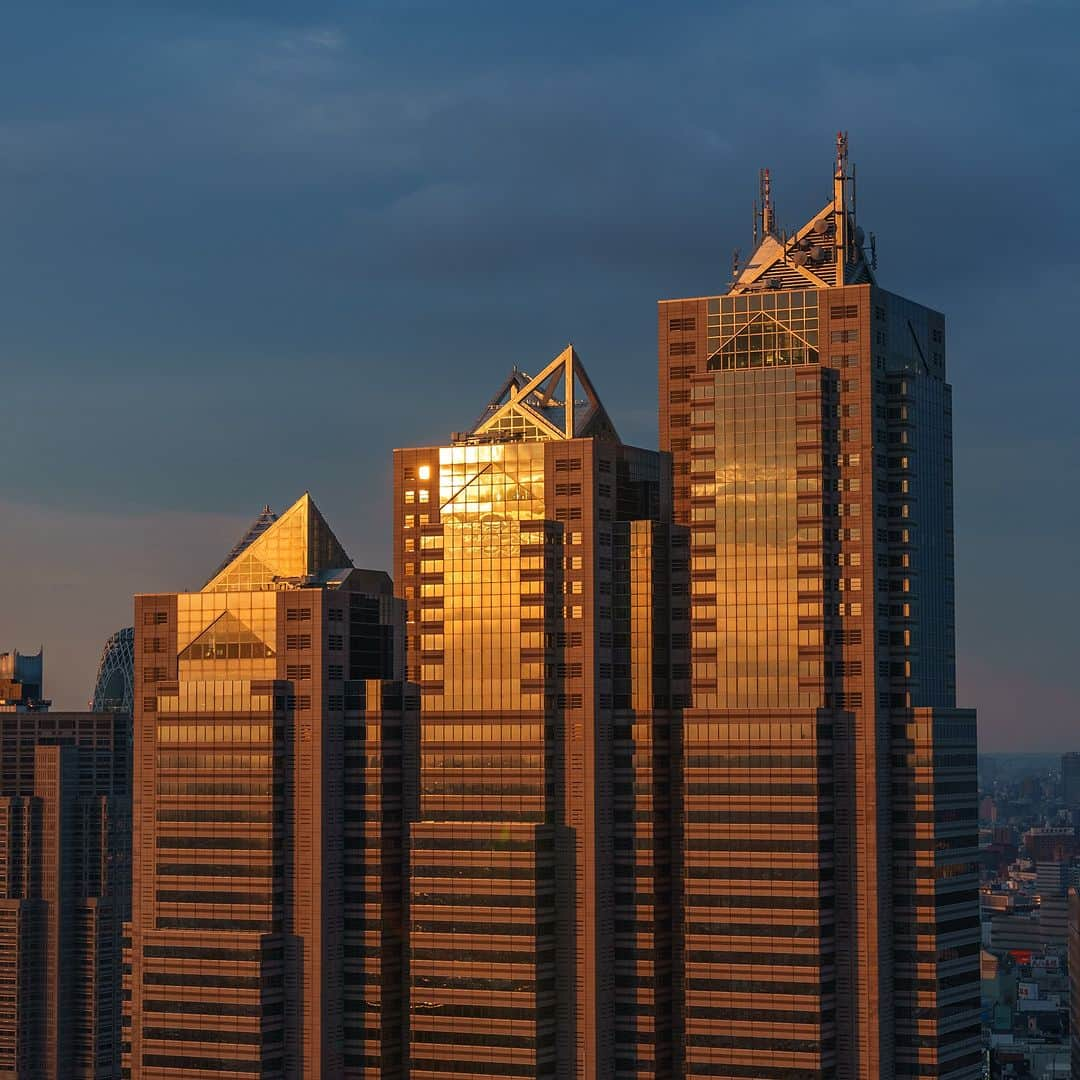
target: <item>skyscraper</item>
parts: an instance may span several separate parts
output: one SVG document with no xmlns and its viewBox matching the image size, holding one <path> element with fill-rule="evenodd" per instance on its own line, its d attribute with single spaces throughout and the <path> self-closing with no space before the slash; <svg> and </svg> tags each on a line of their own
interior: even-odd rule
<svg viewBox="0 0 1080 1080">
<path fill-rule="evenodd" d="M 682 924 L 687 1077 L 978 1077 L 980 1069 L 975 716 L 955 707 L 951 395 L 946 379 L 944 316 L 877 285 L 874 244 L 856 223 L 845 136 L 839 136 L 831 201 L 792 235 L 777 233 L 768 173 L 764 171 L 754 251 L 724 294 L 659 303 L 661 447 L 673 455 L 675 519 L 691 528 L 692 708 L 685 713 Z"/>
<path fill-rule="evenodd" d="M 121 713 L 51 712 L 42 697 L 42 659 L 11 653 L 0 657 L 0 677 L 9 681 L 0 715 L 0 965 L 4 985 L 0 997 L 0 1075 L 17 1080 L 114 1080 L 119 1076 L 121 1037 L 121 924 L 130 899 L 130 716 Z"/>
<path fill-rule="evenodd" d="M 13 651 L 0 653 L 0 712 L 32 711 L 38 709 L 47 709 L 50 703 L 43 699 L 43 649 L 33 655 Z"/>
<path fill-rule="evenodd" d="M 573 349 L 569 347 L 533 378 L 515 369 L 472 427 L 443 445 L 394 452 L 395 580 L 407 606 L 408 676 L 421 684 L 419 818 L 410 827 L 409 944 L 411 1076 L 599 1077 L 672 1074 L 676 1010 L 672 992 L 673 763 L 678 746 L 678 714 L 686 693 L 687 533 L 670 525 L 668 456 L 623 445 Z"/>
<path fill-rule="evenodd" d="M 118 711 L 132 715 L 134 704 L 134 628 L 128 627 L 111 634 L 104 647 L 99 662 L 89 707 L 96 711 Z"/>
<path fill-rule="evenodd" d="M 1074 752 L 1062 754 L 1061 763 L 1062 785 L 1062 801 L 1068 808 L 1080 808 L 1080 753 Z"/>
<path fill-rule="evenodd" d="M 1068 891 L 1068 904 L 1067 959 L 1069 982 L 1070 1014 L 1070 1080 L 1080 1080 L 1080 890 L 1071 887 Z"/>
<path fill-rule="evenodd" d="M 404 775 L 416 702 L 400 680 L 400 610 L 387 575 L 355 568 L 307 494 L 279 517 L 266 510 L 200 592 L 136 596 L 134 899 L 130 936 L 130 1042 L 124 1059 L 130 1076 L 144 1080 L 232 1074 L 286 1080 L 328 1080 L 398 1076 L 401 1070 Z"/>
</svg>

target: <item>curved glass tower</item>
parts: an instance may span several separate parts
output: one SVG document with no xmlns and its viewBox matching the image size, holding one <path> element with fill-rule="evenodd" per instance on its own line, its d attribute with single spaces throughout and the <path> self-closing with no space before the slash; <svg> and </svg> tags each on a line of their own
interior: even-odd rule
<svg viewBox="0 0 1080 1080">
<path fill-rule="evenodd" d="M 99 662 L 90 707 L 95 712 L 109 711 L 131 713 L 133 709 L 134 669 L 134 629 L 128 626 L 111 635 L 105 644 Z"/>
</svg>

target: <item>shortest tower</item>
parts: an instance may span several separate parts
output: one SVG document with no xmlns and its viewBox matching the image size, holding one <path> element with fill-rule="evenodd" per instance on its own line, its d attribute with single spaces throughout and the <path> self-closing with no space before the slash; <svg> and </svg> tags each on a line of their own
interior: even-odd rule
<svg viewBox="0 0 1080 1080">
<path fill-rule="evenodd" d="M 278 517 L 267 507 L 200 592 L 136 596 L 134 899 L 130 937 L 130 1040 L 125 1059 L 133 1079 L 169 1080 L 190 1070 L 288 1080 L 401 1076 L 402 1064 L 402 838 L 416 692 L 396 680 L 400 611 L 387 574 L 356 569 L 307 494 Z"/>
</svg>

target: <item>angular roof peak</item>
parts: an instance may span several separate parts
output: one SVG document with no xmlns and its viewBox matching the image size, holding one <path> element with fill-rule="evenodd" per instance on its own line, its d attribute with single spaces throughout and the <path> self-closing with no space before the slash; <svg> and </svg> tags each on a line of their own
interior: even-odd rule
<svg viewBox="0 0 1080 1080">
<path fill-rule="evenodd" d="M 793 234 L 776 234 L 768 170 L 762 171 L 761 241 L 757 242 L 757 218 L 755 214 L 755 249 L 748 262 L 735 266 L 735 277 L 728 294 L 738 294 L 755 291 L 837 287 L 851 284 L 875 283 L 876 256 L 874 238 L 871 233 L 868 254 L 864 249 L 865 234 L 856 223 L 855 182 L 854 168 L 848 169 L 847 133 L 841 132 L 837 134 L 832 200 Z"/>
<path fill-rule="evenodd" d="M 277 515 L 272 509 L 269 504 L 265 504 L 260 513 L 211 576 L 211 580 L 215 578 L 277 520 Z"/>
<path fill-rule="evenodd" d="M 291 584 L 299 585 L 328 571 L 351 568 L 353 564 L 315 504 L 309 493 L 305 492 L 291 507 L 278 517 L 267 507 L 232 553 L 230 558 L 203 587 L 202 592 L 257 591 L 286 587 Z M 260 530 L 255 528 L 268 517 Z"/>
<path fill-rule="evenodd" d="M 618 435 L 573 346 L 569 345 L 534 378 L 514 367 L 471 430 L 462 436 L 463 441 L 520 441 L 567 440 L 580 437 L 598 437 L 618 440 Z"/>
</svg>

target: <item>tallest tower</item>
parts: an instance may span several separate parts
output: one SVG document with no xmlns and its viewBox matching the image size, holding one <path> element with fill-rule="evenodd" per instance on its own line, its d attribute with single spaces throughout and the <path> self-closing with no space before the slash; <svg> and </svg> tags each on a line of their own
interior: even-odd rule
<svg viewBox="0 0 1080 1080">
<path fill-rule="evenodd" d="M 686 1076 L 878 1078 L 980 1075 L 974 713 L 955 708 L 951 395 L 945 372 L 944 316 L 878 286 L 873 247 L 857 223 L 846 137 L 839 135 L 830 201 L 796 232 L 777 233 L 768 173 L 764 173 L 754 250 L 723 294 L 659 303 L 661 447 L 674 455 L 675 517 L 691 528 L 692 708 L 685 717 L 682 831 L 684 878 L 681 927 Z"/>
</svg>

